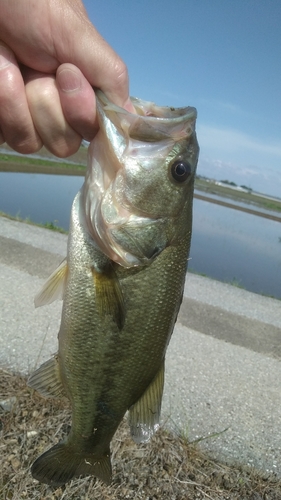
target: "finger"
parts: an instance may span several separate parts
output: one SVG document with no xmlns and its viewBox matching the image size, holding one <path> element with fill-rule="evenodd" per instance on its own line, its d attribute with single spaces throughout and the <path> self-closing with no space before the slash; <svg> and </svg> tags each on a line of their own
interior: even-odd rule
<svg viewBox="0 0 281 500">
<path fill-rule="evenodd" d="M 126 109 L 127 111 L 134 112 L 134 109 L 129 97 L 129 88 L 128 71 L 124 62 L 100 36 L 96 31 L 96 36 L 99 40 L 96 41 L 95 45 L 92 45 L 93 62 L 89 64 L 90 50 L 87 56 L 87 61 L 83 60 L 85 56 L 78 61 L 78 66 L 81 70 L 87 79 L 94 87 L 99 88 L 105 93 L 110 101 Z M 89 42 L 94 42 L 92 38 Z M 90 49 L 89 44 L 87 49 Z"/>
<path fill-rule="evenodd" d="M 1 133 L 1 129 L 0 131 L 0 145 L 1 145 L 5 143 L 5 140 L 3 134 Z"/>
<path fill-rule="evenodd" d="M 56 47 L 58 59 L 62 62 L 70 62 L 79 68 L 83 74 L 93 87 L 100 88 L 112 102 L 132 112 L 135 111 L 129 97 L 129 84 L 127 67 L 123 61 L 102 37 L 90 22 L 86 15 L 79 15 L 76 20 L 72 18 L 74 32 L 79 34 L 79 43 L 74 43 L 73 32 L 66 29 L 68 24 L 61 25 L 61 38 L 56 40 Z"/>
<path fill-rule="evenodd" d="M 66 120 L 75 131 L 86 140 L 91 141 L 96 134 L 99 128 L 96 113 L 96 104 L 95 95 L 92 87 L 77 67 L 71 64 L 66 63 L 61 65 L 58 69 L 56 74 L 56 78 L 62 109 Z"/>
<path fill-rule="evenodd" d="M 21 153 L 29 153 L 34 152 L 41 148 L 42 144 L 33 124 L 32 118 L 30 114 L 25 92 L 24 83 L 13 52 L 1 42 L 0 45 L 0 121 L 1 133 L 5 141 L 11 147 L 15 150 Z"/>
<path fill-rule="evenodd" d="M 37 131 L 40 136 L 43 143 L 54 155 L 61 157 L 65 157 L 75 153 L 79 148 L 82 138 L 68 123 L 65 118 L 61 107 L 58 89 L 56 83 L 55 76 L 37 72 L 29 69 L 28 73 L 25 77 L 26 81 L 26 93 L 32 118 Z"/>
</svg>

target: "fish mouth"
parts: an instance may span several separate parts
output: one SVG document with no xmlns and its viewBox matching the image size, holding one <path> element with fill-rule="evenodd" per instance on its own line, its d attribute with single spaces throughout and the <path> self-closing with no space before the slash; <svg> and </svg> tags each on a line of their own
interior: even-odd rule
<svg viewBox="0 0 281 500">
<path fill-rule="evenodd" d="M 154 103 L 155 102 L 143 100 L 135 97 L 129 97 L 135 109 L 135 113 L 132 113 L 110 102 L 103 92 L 97 89 L 96 94 L 98 102 L 102 107 L 104 111 L 113 111 L 116 113 L 120 113 L 134 116 L 138 115 L 150 120 L 153 118 L 165 120 L 172 120 L 176 119 L 181 120 L 182 118 L 189 119 L 192 113 L 193 119 L 197 117 L 197 113 L 196 108 L 188 106 L 184 107 L 177 108 L 168 106 L 159 106 Z"/>
<path fill-rule="evenodd" d="M 100 116 L 105 113 L 119 129 L 122 128 L 123 132 L 130 138 L 146 142 L 157 142 L 168 138 L 178 140 L 188 137 L 194 132 L 194 126 L 197 116 L 197 109 L 191 106 L 178 108 L 164 106 L 159 106 L 152 102 L 143 100 L 133 97 L 130 98 L 135 109 L 136 113 L 131 113 L 122 108 L 110 103 L 107 98 L 101 91 L 96 91 L 97 101 L 97 108 Z"/>
</svg>

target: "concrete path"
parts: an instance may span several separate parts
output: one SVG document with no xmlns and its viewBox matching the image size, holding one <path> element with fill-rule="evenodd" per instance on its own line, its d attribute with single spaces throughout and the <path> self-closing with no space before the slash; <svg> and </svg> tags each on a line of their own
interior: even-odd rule
<svg viewBox="0 0 281 500">
<path fill-rule="evenodd" d="M 208 437 L 200 442 L 201 447 L 210 451 L 212 456 L 219 459 L 253 465 L 261 469 L 276 472 L 281 478 L 281 302 L 254 294 L 210 279 L 188 274 L 186 283 L 184 300 L 167 355 L 165 392 L 162 411 L 163 419 L 168 425 L 191 440 Z M 45 280 L 66 254 L 66 236 L 44 229 L 0 217 L 0 366 L 24 373 L 30 372 L 57 350 L 57 335 L 60 319 L 61 301 L 42 308 L 34 309 L 33 298 Z"/>
</svg>

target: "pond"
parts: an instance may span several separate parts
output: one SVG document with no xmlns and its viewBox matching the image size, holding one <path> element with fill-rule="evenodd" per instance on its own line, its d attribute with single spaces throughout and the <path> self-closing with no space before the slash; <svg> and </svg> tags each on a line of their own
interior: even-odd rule
<svg viewBox="0 0 281 500">
<path fill-rule="evenodd" d="M 190 256 L 189 268 L 198 272 L 214 278 L 241 286 L 248 290 L 281 298 L 281 243 L 279 239 L 281 235 L 281 223 L 267 219 L 200 200 L 194 199 L 193 234 Z"/>
<path fill-rule="evenodd" d="M 190 255 L 189 270 L 206 275 L 222 281 L 230 282 L 254 292 L 261 293 L 281 298 L 281 227 L 280 223 L 204 201 L 195 199 L 194 203 L 193 226 L 193 234 Z M 71 205 L 75 195 L 82 185 L 84 177 L 20 173 L 0 172 L 0 210 L 11 215 L 26 218 L 38 223 L 52 222 L 68 230 Z"/>
</svg>

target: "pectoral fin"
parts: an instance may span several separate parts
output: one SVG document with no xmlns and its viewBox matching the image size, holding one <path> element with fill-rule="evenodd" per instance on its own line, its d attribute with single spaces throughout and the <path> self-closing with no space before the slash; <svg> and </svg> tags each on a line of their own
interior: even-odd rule
<svg viewBox="0 0 281 500">
<path fill-rule="evenodd" d="M 64 259 L 57 269 L 54 271 L 43 286 L 39 293 L 36 295 L 34 301 L 35 307 L 37 307 L 49 304 L 58 299 L 62 298 L 63 294 L 68 270 L 67 261 L 68 260 Z"/>
<path fill-rule="evenodd" d="M 66 394 L 60 377 L 58 356 L 55 356 L 44 363 L 31 375 L 27 382 L 28 386 L 38 391 L 42 396 L 47 397 L 60 397 Z"/>
<path fill-rule="evenodd" d="M 111 316 L 118 327 L 121 330 L 124 324 L 125 318 L 125 308 L 122 290 L 113 268 L 109 265 L 103 272 L 99 272 L 92 268 L 92 271 L 96 293 L 96 301 L 98 309 L 102 317 Z"/>
<path fill-rule="evenodd" d="M 129 422 L 132 438 L 136 443 L 147 442 L 159 427 L 159 423 L 163 390 L 164 384 L 164 360 L 159 371 L 140 399 L 129 409 Z"/>
</svg>

